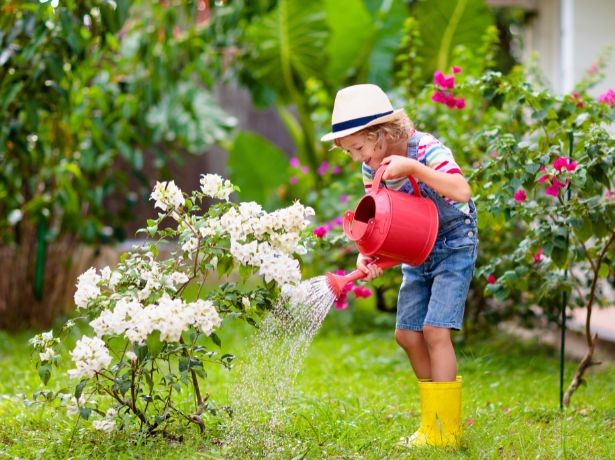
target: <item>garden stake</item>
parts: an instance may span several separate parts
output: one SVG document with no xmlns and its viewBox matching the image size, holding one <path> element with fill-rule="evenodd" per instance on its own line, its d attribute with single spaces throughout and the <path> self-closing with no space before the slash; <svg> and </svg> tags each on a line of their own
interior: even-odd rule
<svg viewBox="0 0 615 460">
<path fill-rule="evenodd" d="M 564 410 L 564 377 L 565 355 L 565 345 L 566 323 L 567 291 L 563 290 L 562 295 L 561 318 L 561 333 L 560 356 L 560 402 L 559 400 L 560 410 Z M 572 162 L 573 149 L 574 133 L 573 131 L 569 131 L 569 158 Z M 567 187 L 567 201 L 569 202 L 571 198 L 571 184 L 569 183 Z M 568 248 L 570 235 L 567 229 L 566 236 L 566 247 L 568 251 Z M 564 273 L 564 278 L 568 279 L 568 270 L 567 267 Z"/>
<path fill-rule="evenodd" d="M 366 256 L 376 256 L 377 260 L 373 263 L 383 269 L 389 268 L 402 263 L 417 266 L 424 262 L 431 252 L 437 236 L 439 221 L 437 207 L 430 199 L 423 197 L 414 177 L 408 176 L 414 190 L 413 194 L 390 190 L 385 187 L 380 187 L 382 176 L 387 166 L 383 165 L 377 170 L 370 192 L 360 200 L 354 212 L 348 210 L 344 215 L 343 226 L 345 235 L 355 243 L 360 253 Z M 326 280 L 329 288 L 336 298 L 340 297 L 347 284 L 366 277 L 365 273 L 358 269 L 344 276 L 326 272 Z"/>
</svg>

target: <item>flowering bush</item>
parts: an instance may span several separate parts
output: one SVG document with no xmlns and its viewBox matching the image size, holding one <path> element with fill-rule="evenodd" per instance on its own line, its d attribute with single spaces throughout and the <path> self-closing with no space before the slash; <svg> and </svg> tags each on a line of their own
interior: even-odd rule
<svg viewBox="0 0 615 460">
<path fill-rule="evenodd" d="M 119 264 L 113 268 L 106 267 L 99 271 L 91 268 L 78 278 L 75 303 L 94 335 L 83 335 L 70 353 L 74 366 L 67 374 L 78 382 L 73 396 L 54 395 L 68 402 L 68 409 L 87 419 L 94 412 L 103 417 L 94 422 L 94 427 L 107 432 L 136 420 L 140 428 L 150 434 L 160 431 L 173 422 L 186 421 L 204 428 L 203 414 L 216 411 L 216 406 L 200 388 L 206 375 L 205 366 L 216 362 L 230 369 L 233 357 L 213 350 L 211 344 L 221 345 L 215 331 L 222 326 L 225 317 L 231 315 L 256 324 L 260 314 L 279 302 L 303 293 L 297 287 L 301 277 L 300 265 L 296 255 L 306 254 L 306 245 L 312 237 L 306 227 L 313 210 L 296 202 L 291 206 L 268 213 L 254 202 L 236 204 L 229 201 L 229 196 L 236 188 L 218 175 L 204 175 L 201 180 L 201 189 L 188 196 L 172 182 L 156 183 L 151 198 L 163 212 L 142 231 L 158 241 L 138 247 L 123 255 Z M 58 366 L 60 339 L 47 332 L 33 338 L 31 342 L 38 353 L 37 367 L 45 385 L 50 377 L 52 366 Z M 236 270 L 244 280 L 255 275 L 261 282 L 248 289 L 231 281 L 208 290 L 205 283 L 214 270 L 221 278 Z M 158 244 L 176 238 L 179 247 L 168 259 L 158 260 Z M 192 390 L 196 404 L 189 409 L 179 401 L 178 394 L 186 389 Z M 203 200 L 212 198 L 222 201 L 203 211 Z M 173 227 L 163 226 L 169 217 L 177 224 Z"/>
</svg>

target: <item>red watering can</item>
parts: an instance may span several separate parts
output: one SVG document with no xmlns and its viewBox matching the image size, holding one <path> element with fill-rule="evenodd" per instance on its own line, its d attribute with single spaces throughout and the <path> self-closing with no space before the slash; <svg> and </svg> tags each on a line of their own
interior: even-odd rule
<svg viewBox="0 0 615 460">
<path fill-rule="evenodd" d="M 375 264 L 384 269 L 403 263 L 416 266 L 424 262 L 431 252 L 437 236 L 439 223 L 437 208 L 432 200 L 423 196 L 414 177 L 408 176 L 414 190 L 413 194 L 391 190 L 380 186 L 386 165 L 382 165 L 376 172 L 370 192 L 360 200 L 354 212 L 345 211 L 343 225 L 345 235 L 355 243 L 360 253 L 366 256 L 377 256 Z M 346 284 L 363 278 L 367 275 L 358 269 L 344 276 L 326 273 L 328 285 L 338 298 Z"/>
</svg>

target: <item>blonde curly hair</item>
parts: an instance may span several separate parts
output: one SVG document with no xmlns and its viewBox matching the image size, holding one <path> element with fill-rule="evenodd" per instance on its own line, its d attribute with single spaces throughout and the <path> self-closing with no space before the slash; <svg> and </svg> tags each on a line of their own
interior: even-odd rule
<svg viewBox="0 0 615 460">
<path fill-rule="evenodd" d="M 397 119 L 365 128 L 351 135 L 363 132 L 368 140 L 377 142 L 386 138 L 388 140 L 392 143 L 396 143 L 406 139 L 411 135 L 415 128 L 412 122 L 404 111 L 403 111 Z M 337 147 L 341 149 L 340 140 L 344 138 L 333 139 L 333 148 Z"/>
</svg>

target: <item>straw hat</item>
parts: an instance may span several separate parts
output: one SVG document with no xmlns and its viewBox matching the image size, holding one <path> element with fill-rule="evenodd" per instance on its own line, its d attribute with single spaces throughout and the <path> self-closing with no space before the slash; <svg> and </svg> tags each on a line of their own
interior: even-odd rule
<svg viewBox="0 0 615 460">
<path fill-rule="evenodd" d="M 337 92 L 332 113 L 332 132 L 321 137 L 321 141 L 328 141 L 347 136 L 367 127 L 398 119 L 403 112 L 403 109 L 394 110 L 389 99 L 381 88 L 372 84 L 360 84 L 341 89 Z"/>
</svg>

